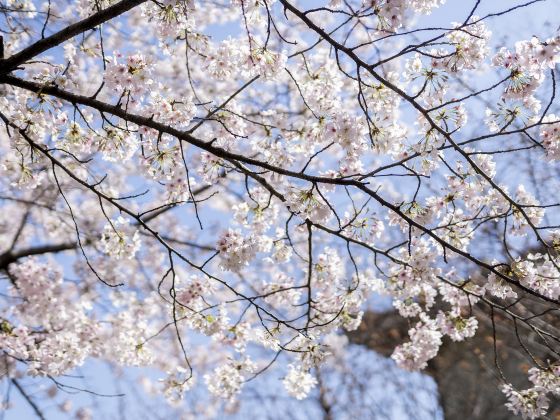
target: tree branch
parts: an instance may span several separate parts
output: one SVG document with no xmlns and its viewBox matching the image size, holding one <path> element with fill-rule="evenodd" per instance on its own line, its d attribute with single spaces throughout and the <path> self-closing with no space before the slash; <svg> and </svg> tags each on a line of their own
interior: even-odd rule
<svg viewBox="0 0 560 420">
<path fill-rule="evenodd" d="M 71 38 L 114 18 L 145 2 L 147 0 L 122 0 L 122 1 L 98 12 L 87 18 L 66 27 L 60 31 L 48 37 L 42 39 L 38 41 L 10 57 L 0 61 L 0 75 L 9 73 L 28 60 L 52 48 L 57 46 Z"/>
</svg>

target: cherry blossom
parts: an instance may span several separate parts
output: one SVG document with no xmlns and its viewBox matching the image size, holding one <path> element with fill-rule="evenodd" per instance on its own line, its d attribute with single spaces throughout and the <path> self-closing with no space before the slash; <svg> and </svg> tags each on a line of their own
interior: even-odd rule
<svg viewBox="0 0 560 420">
<path fill-rule="evenodd" d="M 305 1 L 105 0 L 90 2 L 7 0 L 1 5 L 0 116 L 0 340 L 4 378 L 40 418 L 44 409 L 84 419 L 104 416 L 94 406 L 57 391 L 110 394 L 66 384 L 67 379 L 96 377 L 98 364 L 107 365 L 117 385 L 158 407 L 165 417 L 216 418 L 238 413 L 252 401 L 278 401 L 275 390 L 283 387 L 290 404 L 314 404 L 323 410 L 345 401 L 333 397 L 333 382 L 322 374 L 329 370 L 345 374 L 358 334 L 385 326 L 367 324 L 380 311 L 389 311 L 406 326 L 397 343 L 382 351 L 396 370 L 421 371 L 450 347 L 469 348 L 469 340 L 484 354 L 490 352 L 510 411 L 526 419 L 546 416 L 560 390 L 555 312 L 560 301 L 560 223 L 556 198 L 560 137 L 556 72 L 560 57 L 560 37 L 550 25 L 539 25 L 535 35 L 507 30 L 499 23 L 541 6 L 534 2 L 490 13 L 477 1 L 463 17 L 458 6 L 444 0 L 329 0 L 310 7 Z M 530 366 L 519 368 L 527 384 L 521 386 L 501 368 L 501 332 L 515 337 Z M 32 380 L 41 384 L 36 395 L 26 391 Z"/>
</svg>

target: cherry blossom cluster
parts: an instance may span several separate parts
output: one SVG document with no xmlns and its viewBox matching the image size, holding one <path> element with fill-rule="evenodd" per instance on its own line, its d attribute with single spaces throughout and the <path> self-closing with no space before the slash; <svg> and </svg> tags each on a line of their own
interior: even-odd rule
<svg viewBox="0 0 560 420">
<path fill-rule="evenodd" d="M 411 11 L 424 14 L 430 14 L 432 10 L 444 4 L 446 0 L 414 0 L 410 1 L 398 0 L 373 0 L 364 2 L 373 12 L 377 19 L 377 29 L 380 31 L 394 31 L 402 27 L 406 20 L 409 16 Z M 342 5 L 342 0 L 330 0 L 329 7 L 338 8 Z"/>
</svg>

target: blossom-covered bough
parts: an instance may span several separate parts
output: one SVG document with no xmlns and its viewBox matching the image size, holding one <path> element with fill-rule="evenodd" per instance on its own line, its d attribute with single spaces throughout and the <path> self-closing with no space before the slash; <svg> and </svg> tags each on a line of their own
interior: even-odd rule
<svg viewBox="0 0 560 420">
<path fill-rule="evenodd" d="M 365 311 L 387 299 L 408 323 L 408 339 L 395 347 L 391 358 L 408 371 L 427 368 L 445 342 L 471 340 L 480 324 L 491 325 L 492 364 L 510 410 L 526 419 L 543 417 L 560 391 L 559 336 L 556 315 L 560 302 L 560 224 L 556 194 L 560 153 L 560 119 L 556 96 L 556 65 L 560 58 L 560 37 L 556 31 L 496 46 L 489 31 L 503 19 L 538 6 L 542 1 L 514 2 L 508 9 L 487 11 L 483 1 L 445 5 L 459 23 L 423 24 L 445 0 L 384 1 L 192 0 L 50 1 L 8 0 L 0 3 L 3 55 L 0 65 L 0 118 L 3 123 L 0 146 L 0 266 L 2 281 L 0 336 L 3 378 L 16 388 L 38 417 L 48 417 L 24 386 L 28 377 L 43 377 L 61 391 L 119 396 L 66 384 L 64 378 L 92 360 L 102 360 L 114 367 L 144 366 L 143 392 L 161 396 L 185 415 L 214 417 L 224 403 L 232 410 L 249 382 L 280 378 L 287 395 L 302 400 L 315 391 L 328 416 L 334 402 L 324 395 L 323 366 L 340 364 L 348 347 L 344 333 L 358 329 Z M 500 366 L 499 340 L 504 328 L 513 333 L 529 365 L 526 386 L 513 385 Z M 197 395 L 198 404 L 184 404 L 189 395 Z M 87 418 L 87 406 L 76 414 Z"/>
</svg>

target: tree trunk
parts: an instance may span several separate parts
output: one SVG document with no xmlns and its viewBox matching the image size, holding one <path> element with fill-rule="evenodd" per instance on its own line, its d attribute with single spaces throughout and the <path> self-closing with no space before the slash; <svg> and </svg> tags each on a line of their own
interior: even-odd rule
<svg viewBox="0 0 560 420">
<path fill-rule="evenodd" d="M 531 365 L 529 356 L 520 344 L 511 321 L 495 316 L 496 343 L 494 352 L 494 329 L 489 317 L 479 317 L 479 327 L 476 336 L 463 342 L 454 343 L 446 337 L 437 357 L 431 361 L 425 373 L 433 377 L 438 386 L 440 401 L 446 420 L 507 420 L 515 417 L 504 405 L 506 398 L 499 388 L 501 381 L 495 358 L 496 353 L 499 367 L 508 382 L 521 389 L 528 388 L 530 384 L 527 378 L 527 371 Z M 409 321 L 395 312 L 376 313 L 370 311 L 364 315 L 363 322 L 359 329 L 348 334 L 351 342 L 365 346 L 385 356 L 389 356 L 397 344 L 407 341 L 409 325 Z M 524 345 L 531 348 L 532 354 L 543 361 L 550 358 L 550 353 L 537 343 L 529 333 L 519 328 L 519 335 Z M 551 401 L 551 418 L 560 420 L 560 407 L 557 401 Z"/>
</svg>

